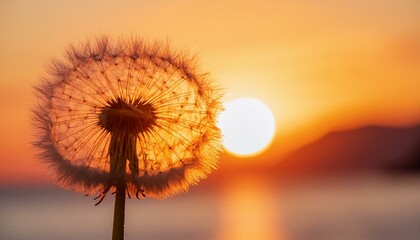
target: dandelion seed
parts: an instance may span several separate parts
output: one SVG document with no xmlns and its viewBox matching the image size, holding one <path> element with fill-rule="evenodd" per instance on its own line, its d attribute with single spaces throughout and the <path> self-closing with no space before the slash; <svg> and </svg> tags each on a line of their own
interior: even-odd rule
<svg viewBox="0 0 420 240">
<path fill-rule="evenodd" d="M 51 169 L 58 183 L 65 188 L 91 195 L 98 195 L 99 203 L 109 191 L 125 196 L 164 198 L 186 190 L 207 176 L 216 166 L 221 148 L 220 131 L 216 126 L 216 117 L 221 109 L 220 91 L 216 89 L 206 74 L 199 73 L 194 59 L 183 53 L 176 53 L 170 50 L 168 45 L 156 42 L 149 43 L 139 39 L 123 39 L 119 41 L 112 41 L 105 36 L 79 46 L 69 46 L 64 60 L 53 60 L 49 73 L 36 88 L 39 104 L 34 110 L 37 137 L 34 144 L 40 151 L 40 157 Z"/>
</svg>

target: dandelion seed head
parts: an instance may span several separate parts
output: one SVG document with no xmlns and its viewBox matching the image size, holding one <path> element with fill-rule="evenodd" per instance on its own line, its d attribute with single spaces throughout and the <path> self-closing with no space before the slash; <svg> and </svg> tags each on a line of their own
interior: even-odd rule
<svg viewBox="0 0 420 240">
<path fill-rule="evenodd" d="M 147 42 L 138 38 L 112 40 L 107 37 L 101 37 L 77 46 L 73 45 L 67 49 L 64 60 L 53 60 L 48 74 L 35 88 L 40 103 L 33 111 L 37 133 L 34 145 L 39 149 L 40 157 L 51 169 L 58 183 L 64 187 L 88 194 L 97 194 L 114 187 L 119 178 L 123 178 L 127 185 L 128 194 L 141 193 L 151 197 L 162 198 L 184 191 L 204 178 L 216 167 L 221 148 L 220 131 L 216 126 L 216 118 L 221 109 L 221 92 L 214 85 L 207 74 L 199 73 L 195 58 L 185 53 L 171 51 L 169 45 L 156 42 Z M 122 165 L 126 169 L 123 177 L 116 174 Z"/>
</svg>

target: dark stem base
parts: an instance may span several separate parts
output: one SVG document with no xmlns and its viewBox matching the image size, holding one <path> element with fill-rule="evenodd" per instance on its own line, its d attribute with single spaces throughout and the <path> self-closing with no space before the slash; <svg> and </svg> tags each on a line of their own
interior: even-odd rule
<svg viewBox="0 0 420 240">
<path fill-rule="evenodd" d="M 115 199 L 114 212 L 113 229 L 112 236 L 112 240 L 123 240 L 124 238 L 124 232 L 125 210 L 125 204 L 126 192 L 126 188 L 125 184 L 119 184 L 117 187 Z"/>
</svg>

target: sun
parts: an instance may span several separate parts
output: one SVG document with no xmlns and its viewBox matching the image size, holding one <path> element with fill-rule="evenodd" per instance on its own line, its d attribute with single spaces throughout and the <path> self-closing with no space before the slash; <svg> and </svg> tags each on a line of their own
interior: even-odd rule
<svg viewBox="0 0 420 240">
<path fill-rule="evenodd" d="M 264 151 L 268 147 L 271 142 L 275 132 L 275 119 L 270 109 L 265 104 L 258 100 L 250 98 L 240 98 L 226 103 L 224 111 L 220 115 L 218 119 L 218 125 L 222 132 L 223 136 L 223 144 L 226 150 L 232 154 L 239 157 L 245 157 L 254 156 Z"/>
</svg>

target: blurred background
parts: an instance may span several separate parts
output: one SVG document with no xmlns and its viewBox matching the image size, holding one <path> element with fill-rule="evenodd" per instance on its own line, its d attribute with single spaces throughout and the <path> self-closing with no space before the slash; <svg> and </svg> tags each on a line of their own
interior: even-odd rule
<svg viewBox="0 0 420 240">
<path fill-rule="evenodd" d="M 261 100 L 272 110 L 276 123 L 275 137 L 265 151 L 253 157 L 236 157 L 227 153 L 222 155 L 219 169 L 187 193 L 165 200 L 128 200 L 126 212 L 126 239 L 209 239 L 222 240 L 273 239 L 286 240 L 349 239 L 420 239 L 420 2 L 416 0 L 380 0 L 362 1 L 328 0 L 280 1 L 269 0 L 249 1 L 164 1 L 62 1 L 0 0 L 0 7 L 0 224 L 0 239 L 110 239 L 111 233 L 114 196 L 108 196 L 103 203 L 95 207 L 93 198 L 59 189 L 51 181 L 47 171 L 34 156 L 30 142 L 33 137 L 30 110 L 36 103 L 32 88 L 45 73 L 50 60 L 63 55 L 66 45 L 102 34 L 114 36 L 137 35 L 152 39 L 170 39 L 174 48 L 190 50 L 198 55 L 201 65 L 228 93 L 226 100 L 247 97 Z"/>
</svg>

